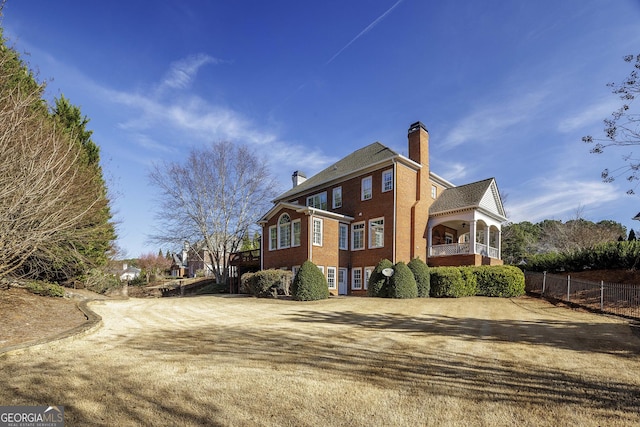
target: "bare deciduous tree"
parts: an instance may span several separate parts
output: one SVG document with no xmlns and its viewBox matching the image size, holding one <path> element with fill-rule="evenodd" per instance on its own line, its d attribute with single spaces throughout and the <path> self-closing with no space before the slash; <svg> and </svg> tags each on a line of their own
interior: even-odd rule
<svg viewBox="0 0 640 427">
<path fill-rule="evenodd" d="M 270 206 L 270 202 L 276 194 L 276 185 L 264 162 L 244 146 L 237 146 L 229 142 L 218 142 L 204 148 L 192 148 L 184 164 L 172 162 L 154 165 L 150 173 L 150 180 L 160 191 L 160 206 L 157 216 L 160 232 L 150 238 L 153 242 L 181 246 L 186 241 L 198 246 L 203 245 L 211 253 L 214 263 L 213 267 L 217 282 L 224 283 L 228 278 L 228 268 L 229 254 L 237 251 L 241 244 L 243 236 L 247 235 L 261 215 Z"/>
</svg>

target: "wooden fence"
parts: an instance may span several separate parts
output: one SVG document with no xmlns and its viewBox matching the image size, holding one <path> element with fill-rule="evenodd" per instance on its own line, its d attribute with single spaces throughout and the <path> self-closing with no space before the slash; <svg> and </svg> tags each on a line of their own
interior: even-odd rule
<svg viewBox="0 0 640 427">
<path fill-rule="evenodd" d="M 598 282 L 574 279 L 569 275 L 554 275 L 546 273 L 525 272 L 525 288 L 528 293 L 540 295 L 545 298 L 560 300 L 592 310 L 633 319 L 640 320 L 640 285 L 609 283 L 603 281 Z"/>
</svg>

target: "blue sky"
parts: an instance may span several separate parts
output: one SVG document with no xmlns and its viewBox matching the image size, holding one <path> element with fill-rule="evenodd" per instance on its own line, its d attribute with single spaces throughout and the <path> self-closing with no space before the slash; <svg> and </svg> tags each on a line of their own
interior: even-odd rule
<svg viewBox="0 0 640 427">
<path fill-rule="evenodd" d="M 64 94 L 89 117 L 113 199 L 121 246 L 131 258 L 159 248 L 147 243 L 147 236 L 154 231 L 155 191 L 146 178 L 151 162 L 182 159 L 191 147 L 223 140 L 246 144 L 269 161 L 283 191 L 291 187 L 290 173 L 300 169 L 311 175 L 358 148 L 378 141 L 406 155 L 408 125 L 420 119 L 430 131 L 431 170 L 458 185 L 494 176 L 505 199 L 505 207 L 512 222 L 573 218 L 580 207 L 583 218 L 595 221 L 613 219 L 632 229 L 639 225 L 630 219 L 640 210 L 640 198 L 627 195 L 625 181 L 603 184 L 599 176 L 604 167 L 616 167 L 630 150 L 615 149 L 594 156 L 580 138 L 587 134 L 602 135 L 602 121 L 620 104 L 605 83 L 622 80 L 631 69 L 621 57 L 640 53 L 640 0 L 540 0 L 432 1 L 428 0 L 316 1 L 279 1 L 137 0 L 98 2 L 82 0 L 9 0 L 2 20 L 5 36 L 48 84 L 48 99 Z"/>
</svg>

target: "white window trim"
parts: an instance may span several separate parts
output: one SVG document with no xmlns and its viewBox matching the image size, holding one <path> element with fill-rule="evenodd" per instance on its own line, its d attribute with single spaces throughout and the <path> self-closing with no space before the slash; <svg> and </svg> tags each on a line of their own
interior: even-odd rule
<svg viewBox="0 0 640 427">
<path fill-rule="evenodd" d="M 431 197 L 434 199 L 438 198 L 437 197 L 437 187 L 434 185 L 432 185 L 431 190 Z"/>
<path fill-rule="evenodd" d="M 364 250 L 366 247 L 365 243 L 366 235 L 366 225 L 364 221 L 356 223 L 352 223 L 351 234 L 351 250 L 353 251 L 360 250 Z M 355 227 L 362 225 L 361 231 L 362 233 L 362 247 L 357 248 L 354 246 L 356 241 L 355 236 Z"/>
<path fill-rule="evenodd" d="M 374 249 L 383 248 L 384 246 L 384 217 L 380 217 L 378 218 L 374 218 L 369 220 L 368 227 L 368 248 L 370 249 Z M 381 245 L 377 246 L 373 245 L 376 234 L 377 233 L 372 232 L 372 223 L 382 220 L 383 221 L 382 226 L 382 240 Z"/>
<path fill-rule="evenodd" d="M 273 225 L 269 227 L 269 232 L 268 236 L 269 242 L 269 250 L 272 251 L 277 249 L 278 242 L 278 238 L 277 225 Z M 272 231 L 275 230 L 275 246 L 274 248 L 272 237 Z"/>
<path fill-rule="evenodd" d="M 307 206 L 309 206 L 317 209 L 326 210 L 327 206 L 327 192 L 325 191 L 323 192 L 317 193 L 307 197 Z M 317 197 L 320 199 L 318 199 L 320 206 L 315 205 L 310 203 L 310 199 L 311 201 L 313 199 Z M 324 194 L 324 208 L 322 205 L 322 197 Z"/>
<path fill-rule="evenodd" d="M 337 278 L 338 280 L 337 273 L 337 268 L 335 267 L 327 267 L 327 274 L 326 278 L 327 280 L 328 288 L 333 290 L 337 289 Z M 331 283 L 329 279 L 330 277 L 331 271 L 333 274 L 333 286 L 331 286 Z"/>
<path fill-rule="evenodd" d="M 334 209 L 343 207 L 342 206 L 342 186 L 333 188 L 332 193 L 332 208 Z M 336 201 L 336 195 L 339 194 L 340 196 L 339 205 Z"/>
<path fill-rule="evenodd" d="M 362 178 L 361 183 L 361 199 L 362 201 L 367 200 L 371 200 L 373 195 L 373 193 L 372 176 L 370 176 Z M 365 189 L 368 188 L 370 193 L 369 197 L 365 197 Z M 368 182 L 368 186 L 365 187 L 365 182 Z"/>
<path fill-rule="evenodd" d="M 393 169 L 389 169 L 382 172 L 382 181 L 381 188 L 382 192 L 386 192 L 391 191 L 394 189 L 394 182 Z M 391 188 L 387 189 L 385 189 L 385 175 L 387 175 L 388 173 L 391 177 Z"/>
<path fill-rule="evenodd" d="M 297 247 L 302 243 L 298 242 L 297 245 L 295 241 L 294 224 L 299 224 L 300 228 L 300 232 L 298 236 L 301 242 L 301 221 L 300 219 L 296 219 L 291 222 L 291 246 L 293 247 Z"/>
<path fill-rule="evenodd" d="M 362 269 L 360 268 L 353 268 L 352 271 L 352 284 L 351 289 L 354 290 L 362 290 L 362 282 L 363 278 L 362 273 Z M 357 288 L 356 286 L 356 282 L 355 278 L 356 276 L 356 272 L 360 272 L 360 284 Z"/>
<path fill-rule="evenodd" d="M 278 249 L 285 249 L 291 247 L 292 239 L 292 230 L 293 232 L 292 225 L 291 216 L 287 213 L 286 212 L 281 215 L 280 216 L 277 223 L 277 243 Z M 289 219 L 288 225 L 289 233 L 289 244 L 287 245 L 282 245 L 281 234 L 281 227 L 280 220 L 286 215 Z"/>
<path fill-rule="evenodd" d="M 338 238 L 339 246 L 339 250 L 348 250 L 349 248 L 349 228 L 348 224 L 340 223 L 339 224 L 339 234 Z M 344 229 L 345 231 L 345 237 L 344 241 L 345 245 L 344 246 L 340 246 L 341 234 Z"/>
<path fill-rule="evenodd" d="M 312 242 L 314 246 L 323 246 L 323 220 L 320 218 L 313 218 L 312 223 Z M 316 241 L 316 234 L 315 229 L 316 221 L 319 225 L 320 223 L 319 232 L 319 242 Z"/>
<path fill-rule="evenodd" d="M 375 268 L 376 267 L 370 266 L 369 267 L 365 267 L 364 269 L 363 282 L 365 291 L 366 290 L 368 289 L 368 283 L 369 279 Z"/>
</svg>

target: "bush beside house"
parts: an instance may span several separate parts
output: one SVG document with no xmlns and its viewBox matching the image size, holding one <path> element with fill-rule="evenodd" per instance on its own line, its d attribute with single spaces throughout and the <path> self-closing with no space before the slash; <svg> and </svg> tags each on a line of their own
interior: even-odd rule
<svg viewBox="0 0 640 427">
<path fill-rule="evenodd" d="M 259 297 L 276 297 L 279 295 L 289 295 L 292 272 L 282 270 L 271 269 L 259 271 L 254 273 L 246 273 L 241 276 L 241 288 L 252 295 Z"/>
<path fill-rule="evenodd" d="M 409 298 L 416 298 L 418 295 L 418 291 L 416 281 L 412 272 L 404 262 L 398 262 L 394 267 L 394 273 L 391 277 L 389 283 L 388 295 L 392 298 L 398 298 L 402 299 Z"/>
<path fill-rule="evenodd" d="M 474 268 L 474 273 L 477 279 L 478 290 L 477 295 L 496 297 L 513 297 L 525 294 L 525 280 L 523 272 L 518 268 L 514 266 L 496 266 L 494 267 L 484 266 Z"/>
<path fill-rule="evenodd" d="M 425 262 L 418 258 L 413 258 L 407 265 L 413 274 L 416 282 L 417 287 L 418 297 L 429 297 L 430 293 L 430 274 L 428 266 Z"/>
<path fill-rule="evenodd" d="M 302 265 L 292 283 L 291 290 L 294 299 L 301 301 L 308 301 L 326 299 L 329 297 L 329 291 L 327 281 L 324 275 L 316 265 L 310 261 L 306 260 Z"/>
<path fill-rule="evenodd" d="M 368 284 L 367 295 L 373 297 L 388 297 L 388 284 L 387 278 L 382 274 L 382 270 L 389 268 L 393 268 L 393 265 L 391 261 L 387 259 L 382 259 L 377 265 L 371 275 L 369 279 Z"/>
</svg>

